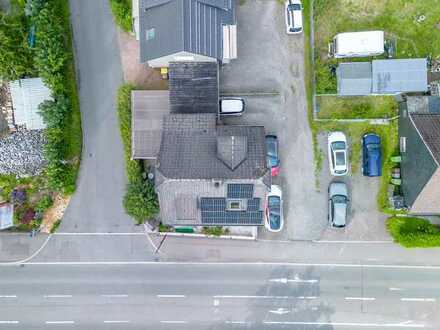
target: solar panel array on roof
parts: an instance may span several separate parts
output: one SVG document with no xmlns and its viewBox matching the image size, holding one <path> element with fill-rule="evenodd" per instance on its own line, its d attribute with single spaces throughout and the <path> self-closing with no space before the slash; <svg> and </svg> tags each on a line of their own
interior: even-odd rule
<svg viewBox="0 0 440 330">
<path fill-rule="evenodd" d="M 227 187 L 227 197 L 230 198 L 238 198 L 251 199 L 253 196 L 253 184 L 228 184 Z"/>
</svg>

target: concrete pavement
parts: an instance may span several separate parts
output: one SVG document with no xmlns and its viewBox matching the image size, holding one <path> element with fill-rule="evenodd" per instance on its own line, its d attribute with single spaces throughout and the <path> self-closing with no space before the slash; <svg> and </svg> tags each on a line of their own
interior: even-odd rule
<svg viewBox="0 0 440 330">
<path fill-rule="evenodd" d="M 83 133 L 83 151 L 77 189 L 64 215 L 59 231 L 76 232 L 128 232 L 136 230 L 133 220 L 126 215 L 122 206 L 122 198 L 124 193 L 126 180 L 124 169 L 124 158 L 117 120 L 115 102 L 117 89 L 123 81 L 116 30 L 107 0 L 72 0 L 70 4 L 73 34 Z"/>
<path fill-rule="evenodd" d="M 0 235 L 0 263 L 21 261 L 26 259 L 30 257 L 40 249 L 48 238 L 48 235 L 44 234 L 39 234 L 31 238 L 29 233 L 18 233 L 2 232 Z"/>
<path fill-rule="evenodd" d="M 77 329 L 242 329 L 399 329 L 436 328 L 440 323 L 437 313 L 440 296 L 440 288 L 437 284 L 440 270 L 388 269 L 305 266 L 233 265 L 107 265 L 65 266 L 27 265 L 23 267 L 7 267 L 2 269 L 2 280 L 0 284 L 0 329 L 42 329 L 67 327 Z"/>
</svg>

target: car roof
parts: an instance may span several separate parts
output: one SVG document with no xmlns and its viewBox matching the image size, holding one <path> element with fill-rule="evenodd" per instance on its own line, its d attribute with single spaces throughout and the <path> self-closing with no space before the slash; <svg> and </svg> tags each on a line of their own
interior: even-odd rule
<svg viewBox="0 0 440 330">
<path fill-rule="evenodd" d="M 347 204 L 340 203 L 336 203 L 335 205 L 334 203 L 334 214 L 333 221 L 334 225 L 339 226 L 345 226 L 346 222 L 347 206 Z"/>
<path fill-rule="evenodd" d="M 380 137 L 376 134 L 372 133 L 368 133 L 363 136 L 363 139 L 364 143 L 368 144 L 371 143 L 380 143 L 381 141 Z"/>
</svg>

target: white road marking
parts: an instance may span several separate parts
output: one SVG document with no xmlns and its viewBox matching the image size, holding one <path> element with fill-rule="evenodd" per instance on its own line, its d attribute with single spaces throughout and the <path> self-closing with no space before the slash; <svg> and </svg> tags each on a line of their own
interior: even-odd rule
<svg viewBox="0 0 440 330">
<path fill-rule="evenodd" d="M 290 311 L 284 308 L 279 308 L 276 310 L 270 310 L 269 313 L 278 314 L 278 315 L 282 315 L 290 313 Z"/>
<path fill-rule="evenodd" d="M 72 298 L 72 295 L 44 295 L 44 298 Z"/>
<path fill-rule="evenodd" d="M 183 295 L 157 295 L 158 298 L 184 298 L 187 296 Z"/>
<path fill-rule="evenodd" d="M 0 320 L 0 324 L 19 324 L 19 321 L 4 320 Z"/>
<path fill-rule="evenodd" d="M 106 320 L 102 322 L 105 322 L 103 323 L 110 324 L 118 324 L 125 323 L 123 324 L 130 323 L 130 321 L 128 320 Z"/>
<path fill-rule="evenodd" d="M 296 283 L 316 283 L 319 281 L 316 279 L 301 279 L 298 277 L 296 275 L 294 279 L 281 278 L 269 279 L 270 282 L 274 282 L 286 284 L 291 282 Z"/>
<path fill-rule="evenodd" d="M 126 294 L 103 294 L 100 296 L 110 298 L 125 298 L 129 296 Z"/>
<path fill-rule="evenodd" d="M 388 240 L 366 241 L 358 241 L 352 240 L 354 241 L 342 240 L 313 240 L 313 243 L 323 243 L 328 244 L 326 243 L 347 244 L 389 244 L 394 242 L 392 240 Z"/>
<path fill-rule="evenodd" d="M 376 299 L 373 297 L 345 297 L 345 300 L 354 300 L 369 301 L 373 301 Z"/>
<path fill-rule="evenodd" d="M 247 324 L 247 322 L 245 321 L 225 321 L 225 323 L 230 324 Z"/>
<path fill-rule="evenodd" d="M 17 298 L 17 296 L 15 295 L 0 295 L 0 298 Z"/>
<path fill-rule="evenodd" d="M 404 289 L 396 287 L 390 287 L 389 290 L 392 291 L 400 291 L 404 290 Z"/>
<path fill-rule="evenodd" d="M 76 322 L 72 321 L 47 321 L 44 323 L 49 324 L 73 324 Z"/>
<path fill-rule="evenodd" d="M 50 233 L 44 242 L 37 251 L 36 251 L 30 256 L 22 260 L 10 262 L 2 262 L 1 261 L 0 266 L 12 266 L 16 265 L 23 264 L 30 261 L 31 260 L 41 252 L 45 247 L 49 241 L 52 236 Z"/>
<path fill-rule="evenodd" d="M 216 308 L 218 306 L 220 305 L 220 301 L 218 299 L 214 299 L 213 304 Z"/>
<path fill-rule="evenodd" d="M 123 233 L 113 232 L 115 233 L 109 232 L 77 232 L 79 233 L 73 232 L 57 232 L 52 235 L 59 236 L 143 236 L 145 232 L 137 232 L 133 233 L 127 232 Z"/>
<path fill-rule="evenodd" d="M 171 324 L 185 324 L 189 322 L 186 321 L 182 321 L 178 320 L 180 321 L 176 320 L 174 321 L 170 320 L 166 320 L 168 321 L 160 321 L 160 323 Z"/>
<path fill-rule="evenodd" d="M 329 326 L 352 327 L 372 327 L 385 328 L 389 327 L 394 328 L 398 327 L 407 328 L 423 328 L 426 326 L 423 324 L 418 324 L 396 323 L 366 323 L 344 322 L 297 322 L 293 321 L 289 322 L 289 321 L 284 322 L 270 321 L 265 321 L 264 324 L 273 325 L 304 325 L 325 326 Z"/>
<path fill-rule="evenodd" d="M 312 296 L 267 296 L 247 295 L 217 295 L 212 297 L 215 297 L 213 298 L 234 299 L 308 299 L 310 300 L 315 299 L 318 297 Z"/>
<path fill-rule="evenodd" d="M 437 300 L 434 298 L 401 298 L 401 301 L 407 301 L 412 302 L 410 301 L 419 302 L 434 302 Z"/>
</svg>

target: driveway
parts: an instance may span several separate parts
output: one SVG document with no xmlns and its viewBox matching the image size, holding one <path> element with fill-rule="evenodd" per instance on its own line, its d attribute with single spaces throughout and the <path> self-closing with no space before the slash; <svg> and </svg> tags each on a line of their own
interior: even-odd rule
<svg viewBox="0 0 440 330">
<path fill-rule="evenodd" d="M 122 206 L 122 199 L 126 183 L 123 152 L 117 121 L 115 104 L 116 92 L 123 80 L 118 46 L 117 33 L 111 14 L 108 0 L 74 0 L 70 2 L 71 16 L 71 22 L 73 29 L 77 73 L 82 120 L 83 138 L 83 151 L 77 189 L 65 213 L 60 230 L 64 232 L 129 232 L 135 230 L 134 221 L 126 215 Z"/>
<path fill-rule="evenodd" d="M 238 58 L 221 68 L 220 76 L 221 94 L 245 95 L 247 106 L 246 113 L 240 118 L 230 118 L 225 121 L 229 124 L 265 125 L 267 133 L 277 134 L 280 142 L 281 174 L 273 182 L 282 186 L 284 196 L 285 228 L 281 233 L 273 235 L 262 228 L 258 238 L 269 239 L 308 240 L 319 238 L 326 225 L 326 202 L 315 189 L 314 162 L 311 131 L 308 124 L 304 79 L 304 43 L 303 36 L 288 36 L 285 32 L 283 5 L 278 1 L 245 1 L 238 9 Z"/>
</svg>

